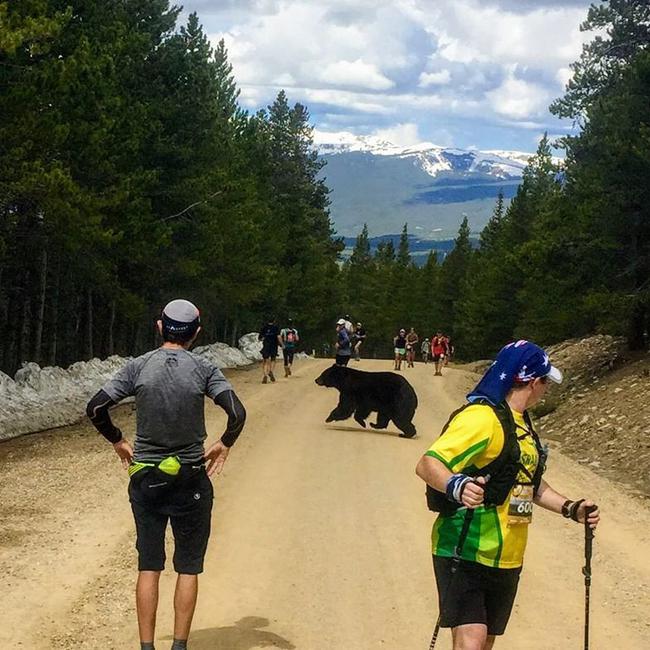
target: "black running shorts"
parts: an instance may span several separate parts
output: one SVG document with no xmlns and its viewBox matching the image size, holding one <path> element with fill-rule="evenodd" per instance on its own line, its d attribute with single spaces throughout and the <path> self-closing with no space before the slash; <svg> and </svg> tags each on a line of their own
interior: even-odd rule
<svg viewBox="0 0 650 650">
<path fill-rule="evenodd" d="M 277 357 L 278 351 L 278 345 L 269 344 L 265 341 L 262 347 L 262 355 L 263 359 L 270 359 L 268 358 L 274 359 Z"/>
<path fill-rule="evenodd" d="M 487 626 L 488 635 L 502 635 L 506 628 L 516 595 L 521 568 L 511 569 L 501 569 L 489 567 L 474 562 L 462 561 L 452 576 L 453 559 L 433 556 L 433 560 L 438 592 L 439 608 L 441 615 L 441 627 L 455 627 L 467 624 L 483 624 Z"/>
<path fill-rule="evenodd" d="M 283 350 L 284 365 L 286 366 L 292 364 L 294 359 L 294 354 L 295 352 L 293 348 L 291 348 L 287 349 L 286 346 Z"/>
<path fill-rule="evenodd" d="M 170 522 L 175 540 L 173 562 L 175 572 L 185 574 L 202 574 L 204 559 L 211 528 L 211 514 L 213 499 L 213 486 L 204 468 L 191 471 L 183 471 L 187 466 L 183 466 L 180 475 L 169 491 L 155 498 L 147 497 L 143 487 L 139 485 L 141 479 L 136 472 L 129 484 L 129 495 L 136 526 L 136 548 L 138 552 L 138 571 L 163 571 L 165 564 L 165 534 L 168 521 Z"/>
</svg>

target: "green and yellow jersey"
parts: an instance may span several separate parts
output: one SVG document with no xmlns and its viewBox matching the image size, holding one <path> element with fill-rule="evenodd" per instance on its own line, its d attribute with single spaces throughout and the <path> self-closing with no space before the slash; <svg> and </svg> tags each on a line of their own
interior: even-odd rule
<svg viewBox="0 0 650 650">
<path fill-rule="evenodd" d="M 532 511 L 532 479 L 539 461 L 539 456 L 534 439 L 524 420 L 523 414 L 513 411 L 519 445 L 521 469 L 507 499 L 501 506 L 480 507 L 475 510 L 461 555 L 462 559 L 497 568 L 516 568 L 522 565 Z M 489 405 L 478 404 L 468 406 L 454 417 L 444 434 L 433 443 L 427 454 L 439 460 L 452 472 L 461 473 L 484 467 L 498 456 L 503 447 L 505 434 L 493 409 Z M 453 558 L 465 516 L 466 508 L 461 508 L 449 516 L 439 515 L 433 526 L 432 537 L 433 555 Z"/>
</svg>

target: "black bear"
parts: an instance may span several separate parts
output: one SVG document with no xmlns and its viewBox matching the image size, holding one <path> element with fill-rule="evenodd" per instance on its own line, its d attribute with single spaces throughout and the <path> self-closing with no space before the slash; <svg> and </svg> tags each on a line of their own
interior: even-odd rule
<svg viewBox="0 0 650 650">
<path fill-rule="evenodd" d="M 416 429 L 412 422 L 417 406 L 417 396 L 413 388 L 403 376 L 390 372 L 366 372 L 342 366 L 333 365 L 325 370 L 315 381 L 318 385 L 336 388 L 340 391 L 339 401 L 336 407 L 327 417 L 326 422 L 346 419 L 353 415 L 355 420 L 362 426 L 366 426 L 366 419 L 372 411 L 378 412 L 376 424 L 371 423 L 371 427 L 378 429 L 386 428 L 390 420 L 403 432 L 399 436 L 411 438 L 416 435 Z"/>
</svg>

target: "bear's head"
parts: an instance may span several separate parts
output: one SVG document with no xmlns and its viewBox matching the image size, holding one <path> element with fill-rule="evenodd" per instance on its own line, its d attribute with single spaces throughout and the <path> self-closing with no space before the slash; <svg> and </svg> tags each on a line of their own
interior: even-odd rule
<svg viewBox="0 0 650 650">
<path fill-rule="evenodd" d="M 332 365 L 332 366 L 323 371 L 320 376 L 315 379 L 315 383 L 320 386 L 340 388 L 343 382 L 343 379 L 348 369 L 342 366 Z"/>
</svg>

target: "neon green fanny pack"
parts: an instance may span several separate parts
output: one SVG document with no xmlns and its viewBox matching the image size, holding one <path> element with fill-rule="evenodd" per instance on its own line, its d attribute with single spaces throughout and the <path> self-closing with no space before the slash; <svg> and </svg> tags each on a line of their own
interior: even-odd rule
<svg viewBox="0 0 650 650">
<path fill-rule="evenodd" d="M 176 456 L 171 456 L 164 459 L 158 464 L 154 463 L 132 462 L 128 469 L 128 474 L 130 478 L 142 469 L 156 467 L 162 472 L 171 476 L 177 476 L 180 471 L 181 465 L 180 459 Z"/>
</svg>

